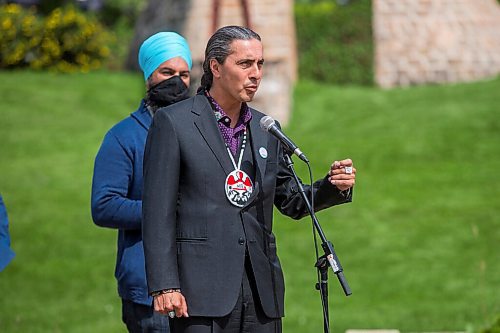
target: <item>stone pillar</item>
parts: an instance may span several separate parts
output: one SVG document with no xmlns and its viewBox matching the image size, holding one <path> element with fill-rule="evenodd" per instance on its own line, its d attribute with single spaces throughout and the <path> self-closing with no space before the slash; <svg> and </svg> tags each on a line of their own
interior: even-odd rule
<svg viewBox="0 0 500 333">
<path fill-rule="evenodd" d="M 380 87 L 404 86 L 428 83 L 437 83 L 470 81 L 495 76 L 500 73 L 500 6 L 496 0 L 373 0 L 375 56 L 375 80 Z"/>
<path fill-rule="evenodd" d="M 252 28 L 261 36 L 264 48 L 264 75 L 258 92 L 251 106 L 267 114 L 285 124 L 288 120 L 291 109 L 291 102 L 293 90 L 293 86 L 297 76 L 297 58 L 293 9 L 293 0 L 287 0 L 277 1 L 273 0 L 247 0 Z M 189 42 L 192 53 L 194 66 L 193 75 L 199 79 L 193 84 L 198 85 L 201 74 L 201 66 L 207 41 L 213 33 L 212 29 L 213 15 L 213 0 L 191 0 L 191 8 L 188 14 L 185 28 L 183 33 Z M 219 27 L 230 25 L 244 25 L 243 9 L 239 0 L 219 0 Z"/>
</svg>

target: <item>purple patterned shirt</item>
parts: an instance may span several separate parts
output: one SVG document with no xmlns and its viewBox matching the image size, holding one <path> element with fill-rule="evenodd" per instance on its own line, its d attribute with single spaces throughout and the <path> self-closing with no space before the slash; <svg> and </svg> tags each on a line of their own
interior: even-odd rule
<svg viewBox="0 0 500 333">
<path fill-rule="evenodd" d="M 219 104 L 206 91 L 205 94 L 211 103 L 213 107 L 215 116 L 218 124 L 219 129 L 226 144 L 229 148 L 233 155 L 236 156 L 238 152 L 238 148 L 240 145 L 240 139 L 242 136 L 246 127 L 252 118 L 251 111 L 246 103 L 242 103 L 240 112 L 240 116 L 236 125 L 234 128 L 230 128 L 231 120 L 223 110 Z"/>
</svg>

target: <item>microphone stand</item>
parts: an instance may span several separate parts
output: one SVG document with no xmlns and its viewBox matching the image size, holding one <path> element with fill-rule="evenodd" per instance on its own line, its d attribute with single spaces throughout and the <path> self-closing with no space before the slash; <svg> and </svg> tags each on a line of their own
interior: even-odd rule
<svg viewBox="0 0 500 333">
<path fill-rule="evenodd" d="M 294 169 L 293 162 L 289 153 L 285 149 L 284 159 L 287 166 L 293 175 L 298 187 L 298 189 L 305 203 L 313 222 L 315 228 L 322 241 L 323 255 L 319 257 L 315 265 L 320 275 L 320 283 L 316 283 L 316 289 L 320 292 L 323 310 L 324 324 L 324 333 L 330 333 L 329 324 L 328 290 L 328 267 L 331 267 L 338 279 L 346 296 L 352 295 L 352 293 L 343 273 L 343 269 L 335 252 L 333 244 L 327 240 L 325 235 L 313 210 L 311 204 L 297 175 Z"/>
</svg>

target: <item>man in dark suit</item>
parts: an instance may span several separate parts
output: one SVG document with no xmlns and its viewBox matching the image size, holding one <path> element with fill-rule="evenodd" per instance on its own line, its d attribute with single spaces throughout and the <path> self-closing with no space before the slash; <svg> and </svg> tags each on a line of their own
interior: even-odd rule
<svg viewBox="0 0 500 333">
<path fill-rule="evenodd" d="M 260 129 L 259 124 L 263 114 L 247 106 L 256 93 L 261 79 L 264 60 L 260 36 L 251 30 L 243 27 L 230 26 L 219 29 L 208 41 L 203 68 L 202 84 L 196 96 L 172 106 L 159 110 L 155 115 L 147 140 L 145 152 L 143 206 L 143 233 L 148 289 L 153 296 L 155 310 L 165 314 L 175 310 L 176 317 L 170 322 L 173 332 L 199 333 L 210 332 L 281 332 L 281 318 L 284 314 L 284 285 L 283 274 L 276 253 L 275 237 L 272 232 L 273 204 L 284 214 L 297 219 L 307 215 L 307 209 L 298 191 L 294 179 L 283 161 L 283 148 L 276 138 Z M 313 190 L 316 210 L 351 201 L 356 171 L 349 158 L 332 164 L 327 176 L 305 189 L 309 196 Z"/>
</svg>

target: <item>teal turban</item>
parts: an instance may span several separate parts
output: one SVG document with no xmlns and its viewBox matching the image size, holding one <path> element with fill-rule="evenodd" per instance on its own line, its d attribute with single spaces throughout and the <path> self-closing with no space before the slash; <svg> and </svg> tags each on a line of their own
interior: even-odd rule
<svg viewBox="0 0 500 333">
<path fill-rule="evenodd" d="M 190 70 L 192 67 L 192 61 L 189 47 L 185 38 L 174 32 L 160 32 L 151 36 L 143 42 L 140 48 L 138 58 L 139 64 L 144 74 L 145 81 L 163 62 L 176 57 L 180 57 L 185 60 Z"/>
</svg>

